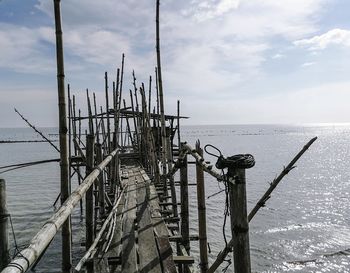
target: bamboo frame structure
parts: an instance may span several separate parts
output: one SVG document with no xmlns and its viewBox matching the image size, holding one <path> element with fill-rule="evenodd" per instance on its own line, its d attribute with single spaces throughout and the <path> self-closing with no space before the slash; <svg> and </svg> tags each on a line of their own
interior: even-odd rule
<svg viewBox="0 0 350 273">
<path fill-rule="evenodd" d="M 214 273 L 234 247 L 235 273 L 250 273 L 249 231 L 249 222 L 270 197 L 272 192 L 297 161 L 316 139 L 311 139 L 273 182 L 248 216 L 245 183 L 245 171 L 239 168 L 227 172 L 215 170 L 211 164 L 205 161 L 199 140 L 194 149 L 185 142 L 181 142 L 180 119 L 185 117 L 180 116 L 180 101 L 177 101 L 177 116 L 165 115 L 160 50 L 159 9 L 160 1 L 156 0 L 156 47 L 157 63 L 155 79 L 156 99 L 152 114 L 152 76 L 149 77 L 148 98 L 144 83 L 137 86 L 135 72 L 132 73 L 134 91 L 130 90 L 130 107 L 123 96 L 124 67 L 125 55 L 122 53 L 121 68 L 117 69 L 116 80 L 113 84 L 113 104 L 109 98 L 108 73 L 105 71 L 104 84 L 105 100 L 97 113 L 96 93 L 93 93 L 93 106 L 91 102 L 88 89 L 86 89 L 87 113 L 82 114 L 81 110 L 76 108 L 75 96 L 68 95 L 68 129 L 64 78 L 63 47 L 60 8 L 60 0 L 54 0 L 56 36 L 57 72 L 59 110 L 59 133 L 60 145 L 59 149 L 42 134 L 43 138 L 60 152 L 60 158 L 0 167 L 0 169 L 11 167 L 17 168 L 50 162 L 60 161 L 61 197 L 61 205 L 31 240 L 28 247 L 21 251 L 7 266 L 1 273 L 23 273 L 36 265 L 61 227 L 62 229 L 62 272 L 71 271 L 71 235 L 70 216 L 75 206 L 80 203 L 82 213 L 82 200 L 85 196 L 86 243 L 86 252 L 75 268 L 79 272 L 85 265 L 87 272 L 109 272 L 110 267 L 126 273 L 125 268 L 146 273 L 151 265 L 154 272 L 183 273 L 196 272 L 195 258 L 191 256 L 191 241 L 197 240 L 199 244 L 200 259 L 199 268 L 202 273 Z M 233 237 L 211 266 L 208 262 L 208 251 L 205 185 L 205 172 L 228 187 L 230 197 L 231 229 Z M 189 186 L 197 186 L 198 235 L 190 235 Z M 8 248 L 3 230 L 8 229 L 0 222 L 0 250 Z M 196 181 L 189 184 L 188 175 L 189 164 L 196 164 Z M 7 214 L 2 203 L 4 199 L 0 181 L 0 220 Z M 70 194 L 70 180 L 76 175 L 78 180 L 78 187 Z M 170 241 L 176 244 L 177 255 L 173 255 Z M 175 181 L 175 173 L 180 170 L 180 181 Z M 82 128 L 89 128 L 85 132 L 86 140 L 84 144 Z M 153 256 L 149 263 L 141 257 L 151 257 L 151 251 Z M 139 248 L 141 239 L 145 238 L 143 248 Z M 85 166 L 85 179 L 81 172 Z M 188 162 L 190 156 L 196 161 Z M 146 267 L 136 269 L 141 264 Z M 174 186 L 180 186 L 179 192 Z M 0 268 L 5 263 L 0 261 Z"/>
</svg>

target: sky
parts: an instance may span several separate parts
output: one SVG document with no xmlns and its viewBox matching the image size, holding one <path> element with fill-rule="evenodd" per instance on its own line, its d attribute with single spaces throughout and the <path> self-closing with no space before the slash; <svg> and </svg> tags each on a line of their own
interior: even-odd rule
<svg viewBox="0 0 350 273">
<path fill-rule="evenodd" d="M 208 124 L 331 123 L 350 122 L 350 6 L 350 0 L 161 0 L 161 48 L 163 81 L 166 112 L 175 115 L 177 100 L 181 100 L 181 114 L 190 117 L 186 124 Z M 116 69 L 121 66 L 121 55 L 125 53 L 125 68 L 124 95 L 132 85 L 131 72 L 135 70 L 138 84 L 146 82 L 151 74 L 154 79 L 154 68 L 156 64 L 155 39 L 155 0 L 128 0 L 124 1 L 106 0 L 61 0 L 62 13 L 66 84 L 70 84 L 72 93 L 76 95 L 78 107 L 86 111 L 85 89 L 96 93 L 98 104 L 103 104 L 105 71 L 109 73 L 110 83 L 116 78 Z M 58 118 L 53 1 L 43 0 L 0 0 L 0 127 L 26 127 L 24 123 L 14 111 L 14 106 L 38 127 L 57 126 Z"/>
</svg>

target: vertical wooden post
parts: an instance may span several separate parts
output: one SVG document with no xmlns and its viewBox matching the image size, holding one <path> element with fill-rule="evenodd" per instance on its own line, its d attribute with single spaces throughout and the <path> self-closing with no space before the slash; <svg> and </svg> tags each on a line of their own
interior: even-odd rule
<svg viewBox="0 0 350 273">
<path fill-rule="evenodd" d="M 0 179 L 0 271 L 6 267 L 10 261 L 9 251 L 8 230 L 8 221 L 9 217 L 7 209 L 6 198 L 6 183 L 4 179 Z"/>
<path fill-rule="evenodd" d="M 249 238 L 249 227 L 247 215 L 246 185 L 245 169 L 236 169 L 230 170 L 229 168 L 229 176 L 235 178 L 235 184 L 229 183 L 230 210 L 231 226 L 232 235 L 233 241 L 234 255 L 234 265 L 235 273 L 250 273 L 251 271 L 250 255 Z"/>
<path fill-rule="evenodd" d="M 99 193 L 98 196 L 99 214 L 101 220 L 104 216 L 105 212 L 105 191 L 104 176 L 103 172 L 101 172 L 98 178 L 99 183 L 98 185 L 98 189 Z M 98 143 L 97 142 L 96 149 L 96 158 L 97 164 L 99 164 L 103 161 L 102 152 L 102 145 Z"/>
<path fill-rule="evenodd" d="M 64 77 L 64 64 L 63 45 L 61 21 L 60 4 L 60 0 L 54 0 L 55 32 L 56 30 L 56 47 L 57 69 L 58 98 L 59 118 L 59 130 L 60 152 L 60 170 L 61 192 L 61 204 L 63 204 L 70 194 L 69 175 L 68 145 L 67 140 L 67 124 L 66 101 Z M 70 269 L 72 260 L 71 255 L 71 219 L 69 216 L 62 227 L 62 271 L 67 273 Z"/>
<path fill-rule="evenodd" d="M 200 260 L 200 265 L 201 273 L 207 272 L 208 268 L 208 258 L 207 241 L 206 218 L 205 190 L 204 176 L 204 172 L 202 167 L 197 162 L 196 166 L 197 188 L 197 192 L 198 214 L 199 236 Z M 203 151 L 200 147 L 199 141 L 197 141 L 196 146 L 197 153 L 201 156 L 203 156 Z"/>
<path fill-rule="evenodd" d="M 86 213 L 86 250 L 88 250 L 92 244 L 94 239 L 94 226 L 93 221 L 94 217 L 94 213 L 93 190 L 93 184 L 88 190 L 86 193 L 85 199 Z M 94 136 L 90 134 L 86 136 L 86 175 L 90 174 L 92 172 L 94 164 Z M 93 265 L 89 265 L 87 268 L 88 272 L 92 272 L 93 268 Z"/>
<path fill-rule="evenodd" d="M 181 197 L 180 195 L 181 203 L 181 228 L 182 242 L 188 254 L 190 254 L 190 250 L 189 229 L 189 207 L 188 186 L 188 171 L 187 154 L 182 161 L 182 163 L 180 169 L 180 191 Z"/>
<path fill-rule="evenodd" d="M 177 199 L 175 185 L 174 179 L 173 175 L 172 175 L 168 177 L 169 181 L 170 188 L 171 194 L 172 206 L 173 212 L 173 216 L 176 217 L 178 216 L 177 203 Z M 171 149 L 170 138 L 171 137 L 167 138 L 168 160 L 168 170 L 171 170 L 173 161 L 171 155 Z"/>
</svg>

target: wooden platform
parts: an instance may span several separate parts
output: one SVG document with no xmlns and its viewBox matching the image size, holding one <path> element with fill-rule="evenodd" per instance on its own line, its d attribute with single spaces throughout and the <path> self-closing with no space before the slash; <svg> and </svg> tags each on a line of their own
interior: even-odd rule
<svg viewBox="0 0 350 273">
<path fill-rule="evenodd" d="M 126 188 L 124 196 L 119 205 L 116 215 L 116 230 L 109 250 L 104 257 L 103 261 L 96 258 L 94 262 L 95 272 L 113 272 L 137 273 L 135 272 L 173 273 L 177 272 L 173 257 L 172 249 L 169 240 L 169 234 L 165 223 L 161 215 L 158 197 L 155 187 L 143 169 L 136 166 L 127 166 L 122 168 L 121 179 L 122 186 Z"/>
</svg>

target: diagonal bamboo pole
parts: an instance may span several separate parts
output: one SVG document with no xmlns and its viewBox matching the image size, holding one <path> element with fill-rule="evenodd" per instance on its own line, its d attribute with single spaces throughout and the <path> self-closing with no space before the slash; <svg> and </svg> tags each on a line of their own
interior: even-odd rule
<svg viewBox="0 0 350 273">
<path fill-rule="evenodd" d="M 110 162 L 114 156 L 118 153 L 118 149 L 116 149 L 110 154 L 89 174 L 69 197 L 53 215 L 42 227 L 32 239 L 29 244 L 29 246 L 21 251 L 1 273 L 22 273 L 27 271 L 40 256 L 47 247 L 59 230 L 70 216 L 74 208 L 78 203 L 81 200 L 103 170 Z"/>
<path fill-rule="evenodd" d="M 15 107 L 14 109 L 15 111 L 27 124 L 36 132 L 46 141 L 57 151 L 60 152 L 60 150 L 53 144 L 51 140 L 50 140 L 41 132 L 25 118 Z"/>
<path fill-rule="evenodd" d="M 316 142 L 317 137 L 313 137 L 302 149 L 283 170 L 280 174 L 271 184 L 269 188 L 258 202 L 257 204 L 248 215 L 248 221 L 250 222 L 251 220 L 259 209 L 264 206 L 266 201 L 269 199 L 272 192 L 277 186 L 284 176 L 288 174 L 290 170 L 291 170 L 296 167 L 294 165 L 299 159 L 314 142 L 315 140 Z M 216 259 L 209 269 L 207 273 L 214 273 L 216 270 L 224 260 L 231 250 L 235 241 L 232 238 L 227 245 L 218 255 Z"/>
</svg>

